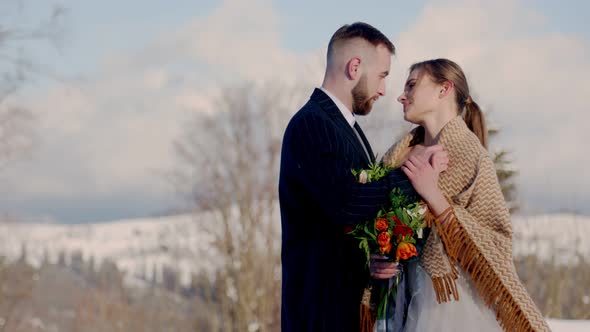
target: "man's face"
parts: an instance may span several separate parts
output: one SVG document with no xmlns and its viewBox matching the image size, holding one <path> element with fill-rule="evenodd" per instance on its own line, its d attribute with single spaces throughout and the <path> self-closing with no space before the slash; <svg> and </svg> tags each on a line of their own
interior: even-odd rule
<svg viewBox="0 0 590 332">
<path fill-rule="evenodd" d="M 352 91 L 353 99 L 353 113 L 360 115 L 366 115 L 370 113 L 374 102 L 381 96 L 385 96 L 385 79 L 389 73 L 391 62 L 391 54 L 385 46 L 380 45 L 376 47 L 374 58 L 373 56 L 371 61 L 365 64 L 366 71 L 362 75 Z"/>
</svg>

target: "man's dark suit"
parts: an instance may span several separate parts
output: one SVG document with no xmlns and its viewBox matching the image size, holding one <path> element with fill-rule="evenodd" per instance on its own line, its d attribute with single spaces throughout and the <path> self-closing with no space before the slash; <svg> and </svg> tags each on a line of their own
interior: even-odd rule
<svg viewBox="0 0 590 332">
<path fill-rule="evenodd" d="M 399 170 L 392 171 L 382 180 L 366 184 L 358 184 L 350 169 L 366 168 L 370 161 L 353 130 L 333 101 L 323 91 L 316 89 L 307 103 L 293 116 L 285 132 L 282 149 L 279 190 L 282 224 L 282 331 L 359 331 L 359 307 L 363 290 L 369 277 L 364 258 L 357 241 L 345 233 L 346 228 L 373 218 L 381 207 L 387 203 L 389 193 L 394 187 L 398 187 L 411 196 L 416 194 L 405 175 Z M 372 159 L 373 153 L 360 127 L 356 127 Z"/>
</svg>

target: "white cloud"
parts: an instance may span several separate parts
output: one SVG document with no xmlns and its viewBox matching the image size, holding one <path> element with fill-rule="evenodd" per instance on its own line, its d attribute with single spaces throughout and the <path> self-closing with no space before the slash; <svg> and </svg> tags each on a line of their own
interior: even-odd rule
<svg viewBox="0 0 590 332">
<path fill-rule="evenodd" d="M 103 195 L 113 192 L 159 194 L 169 190 L 157 171 L 170 168 L 173 161 L 172 141 L 177 138 L 195 110 L 210 111 L 210 98 L 224 93 L 219 87 L 223 83 L 247 80 L 281 79 L 288 82 L 303 81 L 312 88 L 322 81 L 325 48 L 304 54 L 295 54 L 282 47 L 281 18 L 268 1 L 226 1 L 207 16 L 199 17 L 172 31 L 165 31 L 150 44 L 139 48 L 136 52 L 113 54 L 102 61 L 98 77 L 55 88 L 44 95 L 31 97 L 25 102 L 42 115 L 39 136 L 45 139 L 30 164 L 17 164 L 4 175 L 1 195 L 21 196 L 47 194 L 60 197 Z M 590 184 L 590 173 L 584 174 L 583 167 L 589 162 L 585 146 L 590 134 L 584 127 L 590 118 L 582 98 L 590 94 L 590 83 L 583 74 L 589 72 L 588 42 L 555 33 L 543 33 L 546 21 L 542 16 L 512 1 L 488 2 L 464 2 L 448 1 L 429 4 L 411 27 L 393 39 L 398 51 L 391 77 L 393 85 L 388 91 L 389 103 L 381 101 L 390 115 L 402 119 L 398 104 L 393 100 L 399 93 L 409 65 L 415 61 L 446 56 L 461 64 L 468 76 L 475 96 L 480 105 L 493 110 L 491 121 L 504 129 L 498 144 L 511 149 L 520 174 L 521 191 L 529 198 L 547 189 L 563 193 L 579 190 L 580 195 Z M 375 141 L 376 146 L 389 145 Z"/>
<path fill-rule="evenodd" d="M 25 200 L 42 195 L 65 198 L 78 196 L 99 197 L 113 193 L 163 194 L 172 191 L 160 173 L 171 169 L 174 157 L 172 142 L 177 138 L 195 111 L 210 111 L 210 99 L 223 93 L 218 86 L 224 82 L 246 80 L 261 80 L 277 74 L 276 67 L 294 68 L 284 63 L 292 63 L 296 57 L 280 47 L 278 15 L 267 1 L 226 1 L 208 16 L 197 18 L 174 31 L 167 31 L 155 38 L 152 44 L 141 47 L 135 52 L 112 54 L 101 62 L 98 76 L 55 87 L 43 94 L 26 98 L 23 103 L 35 110 L 40 116 L 39 136 L 44 139 L 32 160 L 12 165 L 2 176 L 3 185 L 0 193 Z"/>
</svg>

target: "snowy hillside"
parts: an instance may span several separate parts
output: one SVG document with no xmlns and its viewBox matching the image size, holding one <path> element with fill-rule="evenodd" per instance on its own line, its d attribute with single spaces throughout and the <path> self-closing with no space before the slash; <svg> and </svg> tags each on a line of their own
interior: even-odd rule
<svg viewBox="0 0 590 332">
<path fill-rule="evenodd" d="M 513 218 L 514 231 L 514 255 L 518 256 L 522 255 L 535 254 L 544 259 L 550 259 L 553 255 L 557 261 L 561 263 L 566 263 L 575 261 L 580 256 L 590 259 L 590 241 L 587 240 L 590 236 L 590 217 L 567 214 L 557 214 L 553 215 L 547 215 L 524 217 L 517 217 Z"/>
<path fill-rule="evenodd" d="M 96 263 L 100 265 L 101 260 L 108 257 L 114 260 L 118 266 L 127 272 L 127 283 L 133 285 L 141 285 L 141 276 L 152 276 L 154 267 L 159 275 L 164 265 L 176 268 L 181 272 L 183 283 L 188 283 L 191 272 L 205 271 L 210 273 L 215 269 L 216 255 L 211 248 L 212 237 L 208 230 L 215 229 L 212 217 L 206 214 L 192 216 L 188 215 L 113 221 L 102 223 L 78 225 L 0 223 L 0 254 L 14 260 L 22 255 L 23 247 L 26 248 L 27 260 L 35 265 L 40 264 L 45 254 L 53 262 L 57 262 L 60 251 L 71 253 L 78 250 L 82 252 L 85 259 L 94 258 Z M 518 217 L 513 218 L 514 232 L 514 255 L 536 254 L 543 259 L 550 259 L 553 252 L 559 252 L 559 258 L 562 263 L 572 262 L 580 256 L 590 259 L 590 241 L 585 240 L 590 236 L 590 217 L 571 215 L 542 215 L 544 216 Z M 590 331 L 590 321 L 574 321 L 550 319 L 549 323 L 553 331 Z"/>
<path fill-rule="evenodd" d="M 136 276 L 145 275 L 151 276 L 154 268 L 159 272 L 164 264 L 181 271 L 183 283 L 187 283 L 191 272 L 205 271 L 211 273 L 215 267 L 215 255 L 211 247 L 212 236 L 208 231 L 215 225 L 207 214 L 195 215 L 183 215 L 155 218 L 123 220 L 101 223 L 76 225 L 0 223 L 0 254 L 12 259 L 20 257 L 24 244 L 27 254 L 27 260 L 35 265 L 39 265 L 46 252 L 51 262 L 56 262 L 61 250 L 70 253 L 79 249 L 86 260 L 92 256 L 98 264 L 103 258 L 110 257 L 127 273 L 128 282 L 135 283 Z M 514 255 L 519 255 L 536 253 L 544 259 L 549 259 L 554 252 L 559 252 L 561 261 L 566 263 L 576 259 L 579 255 L 590 258 L 590 241 L 586 241 L 590 234 L 590 217 L 571 215 L 544 215 L 532 217 L 517 217 L 513 218 L 514 232 Z"/>
<path fill-rule="evenodd" d="M 63 251 L 69 254 L 75 251 L 81 251 L 86 260 L 93 256 L 97 265 L 105 258 L 112 258 L 121 269 L 127 272 L 127 282 L 134 283 L 142 273 L 150 277 L 154 268 L 160 273 L 162 266 L 167 265 L 181 271 L 182 283 L 187 283 L 191 271 L 213 271 L 210 249 L 211 236 L 200 227 L 190 215 L 168 216 L 170 217 L 123 220 L 101 223 L 76 225 L 0 223 L 0 233 L 2 237 L 0 244 L 0 254 L 12 259 L 19 258 L 25 246 L 27 254 L 27 260 L 37 267 L 46 254 L 52 262 L 57 262 L 59 254 Z"/>
</svg>

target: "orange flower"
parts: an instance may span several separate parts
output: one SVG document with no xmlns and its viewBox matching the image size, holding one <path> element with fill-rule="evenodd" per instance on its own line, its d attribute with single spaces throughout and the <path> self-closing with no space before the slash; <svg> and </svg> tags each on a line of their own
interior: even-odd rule
<svg viewBox="0 0 590 332">
<path fill-rule="evenodd" d="M 390 234 L 387 232 L 383 232 L 379 234 L 378 239 L 378 243 L 380 247 L 383 247 L 390 243 Z"/>
<path fill-rule="evenodd" d="M 375 227 L 378 232 L 382 232 L 387 230 L 389 226 L 389 223 L 386 218 L 378 218 L 375 223 Z"/>
<path fill-rule="evenodd" d="M 398 246 L 396 252 L 396 258 L 399 262 L 400 259 L 408 259 L 414 256 L 418 256 L 417 250 L 416 248 L 413 244 L 406 242 L 400 242 Z"/>
<path fill-rule="evenodd" d="M 391 243 L 387 243 L 386 245 L 380 247 L 380 251 L 382 255 L 389 254 L 392 248 L 392 244 Z"/>
</svg>

